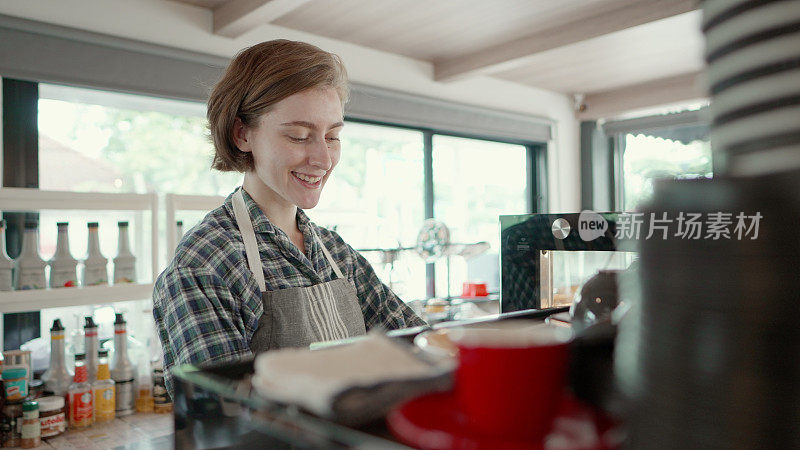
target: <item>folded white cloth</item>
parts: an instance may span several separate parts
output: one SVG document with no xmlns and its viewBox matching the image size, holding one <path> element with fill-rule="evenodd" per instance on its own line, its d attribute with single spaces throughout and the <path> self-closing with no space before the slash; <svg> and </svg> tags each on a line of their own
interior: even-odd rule
<svg viewBox="0 0 800 450">
<path fill-rule="evenodd" d="M 379 334 L 371 334 L 365 338 L 350 344 L 313 351 L 306 349 L 285 349 L 266 352 L 257 356 L 252 384 L 258 393 L 267 399 L 298 405 L 318 415 L 353 425 L 367 422 L 382 416 L 397 403 L 423 393 L 450 389 L 452 385 L 452 374 L 453 366 L 451 362 L 431 363 L 413 354 L 410 347 Z"/>
</svg>

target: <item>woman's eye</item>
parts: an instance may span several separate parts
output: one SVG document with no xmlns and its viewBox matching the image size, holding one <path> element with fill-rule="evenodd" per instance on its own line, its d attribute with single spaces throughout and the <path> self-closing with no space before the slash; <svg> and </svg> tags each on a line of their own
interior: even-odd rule
<svg viewBox="0 0 800 450">
<path fill-rule="evenodd" d="M 292 136 L 288 136 L 290 140 L 294 141 L 295 142 L 304 142 L 308 140 L 308 138 L 306 137 L 300 137 Z"/>
<path fill-rule="evenodd" d="M 326 140 L 331 141 L 338 141 L 340 140 L 339 137 L 333 136 L 329 137 L 326 137 Z"/>
</svg>

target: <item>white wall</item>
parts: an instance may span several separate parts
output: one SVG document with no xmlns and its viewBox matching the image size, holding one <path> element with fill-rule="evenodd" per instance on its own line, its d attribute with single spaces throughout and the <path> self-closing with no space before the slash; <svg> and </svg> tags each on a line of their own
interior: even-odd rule
<svg viewBox="0 0 800 450">
<path fill-rule="evenodd" d="M 0 13 L 32 20 L 227 57 L 231 57 L 242 48 L 268 39 L 283 38 L 306 41 L 341 55 L 346 65 L 352 81 L 421 95 L 546 118 L 554 123 L 554 138 L 548 154 L 549 172 L 550 210 L 556 212 L 578 211 L 580 206 L 579 126 L 572 109 L 572 101 L 568 96 L 487 77 L 475 77 L 448 83 L 432 81 L 433 64 L 344 42 L 271 25 L 263 25 L 235 39 L 214 35 L 212 31 L 212 17 L 209 10 L 171 1 L 158 0 L 37 0 L 33 1 L 5 1 L 0 4 Z"/>
</svg>

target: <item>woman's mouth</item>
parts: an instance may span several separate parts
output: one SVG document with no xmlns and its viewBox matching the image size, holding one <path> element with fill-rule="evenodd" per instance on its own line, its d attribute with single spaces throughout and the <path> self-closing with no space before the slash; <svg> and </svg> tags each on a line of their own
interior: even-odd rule
<svg viewBox="0 0 800 450">
<path fill-rule="evenodd" d="M 306 187 L 314 189 L 319 187 L 321 183 L 323 176 L 312 176 L 295 172 L 291 172 L 295 179 L 301 184 Z"/>
</svg>

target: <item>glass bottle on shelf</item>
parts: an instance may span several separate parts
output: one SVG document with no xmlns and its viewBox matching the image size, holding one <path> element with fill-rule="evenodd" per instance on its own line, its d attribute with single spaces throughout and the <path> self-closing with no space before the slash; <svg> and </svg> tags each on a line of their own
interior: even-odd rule
<svg viewBox="0 0 800 450">
<path fill-rule="evenodd" d="M 153 386 L 152 373 L 149 362 L 147 357 L 142 357 L 140 361 L 137 380 L 137 394 L 135 402 L 136 408 L 136 412 L 154 412 Z"/>
<path fill-rule="evenodd" d="M 176 244 L 180 242 L 184 234 L 183 223 L 183 221 L 177 221 L 176 224 Z"/>
<path fill-rule="evenodd" d="M 73 378 L 73 374 L 68 369 L 66 365 L 65 354 L 65 330 L 61 323 L 61 319 L 55 319 L 50 330 L 51 336 L 51 342 L 50 363 L 48 368 L 42 376 L 43 381 L 45 386 L 45 390 L 52 392 L 57 396 L 65 396 Z"/>
<path fill-rule="evenodd" d="M 94 321 L 92 316 L 86 316 L 85 319 L 84 331 L 85 339 L 85 359 L 87 368 L 88 380 L 91 383 L 97 379 L 98 357 L 99 344 L 98 337 L 98 328 Z"/>
<path fill-rule="evenodd" d="M 13 281 L 13 277 L 14 261 L 8 256 L 6 248 L 6 220 L 0 220 L 0 291 L 8 291 L 12 290 L 14 286 Z"/>
<path fill-rule="evenodd" d="M 49 284 L 51 288 L 69 287 L 73 287 L 77 286 L 77 260 L 72 256 L 69 248 L 68 229 L 68 222 L 59 222 L 57 225 L 58 231 L 56 248 L 56 252 L 49 262 L 50 270 L 50 275 Z"/>
<path fill-rule="evenodd" d="M 128 221 L 118 222 L 119 234 L 117 256 L 113 259 L 114 267 L 114 284 L 125 283 L 134 283 L 136 280 L 135 270 L 136 260 L 135 256 L 131 253 L 128 232 Z"/>
<path fill-rule="evenodd" d="M 69 421 L 70 428 L 83 428 L 91 425 L 93 421 L 93 397 L 90 383 L 88 381 L 88 374 L 84 354 L 75 354 L 75 374 L 74 381 L 68 389 Z"/>
<path fill-rule="evenodd" d="M 17 290 L 38 289 L 42 289 L 46 288 L 45 268 L 47 264 L 40 256 L 39 251 L 38 222 L 34 221 L 26 221 L 21 252 L 15 263 L 15 274 L 16 280 L 15 285 Z"/>
<path fill-rule="evenodd" d="M 127 325 L 121 313 L 117 313 L 115 322 L 114 351 L 114 363 L 111 372 L 111 377 L 114 381 L 116 385 L 116 415 L 123 416 L 135 413 L 135 402 L 136 396 L 135 387 L 135 367 L 131 362 L 128 354 L 127 331 Z"/>
<path fill-rule="evenodd" d="M 114 381 L 110 379 L 110 374 L 108 362 L 108 350 L 103 349 L 98 351 L 98 361 L 97 380 L 92 383 L 92 387 L 94 400 L 94 422 L 105 422 L 115 419 L 115 385 Z"/>
<path fill-rule="evenodd" d="M 82 285 L 87 286 L 102 285 L 108 283 L 108 277 L 107 266 L 108 260 L 101 254 L 99 243 L 99 232 L 98 234 L 99 223 L 91 221 L 88 225 L 88 242 L 87 255 L 83 262 L 84 269 L 83 272 L 83 280 Z"/>
</svg>

